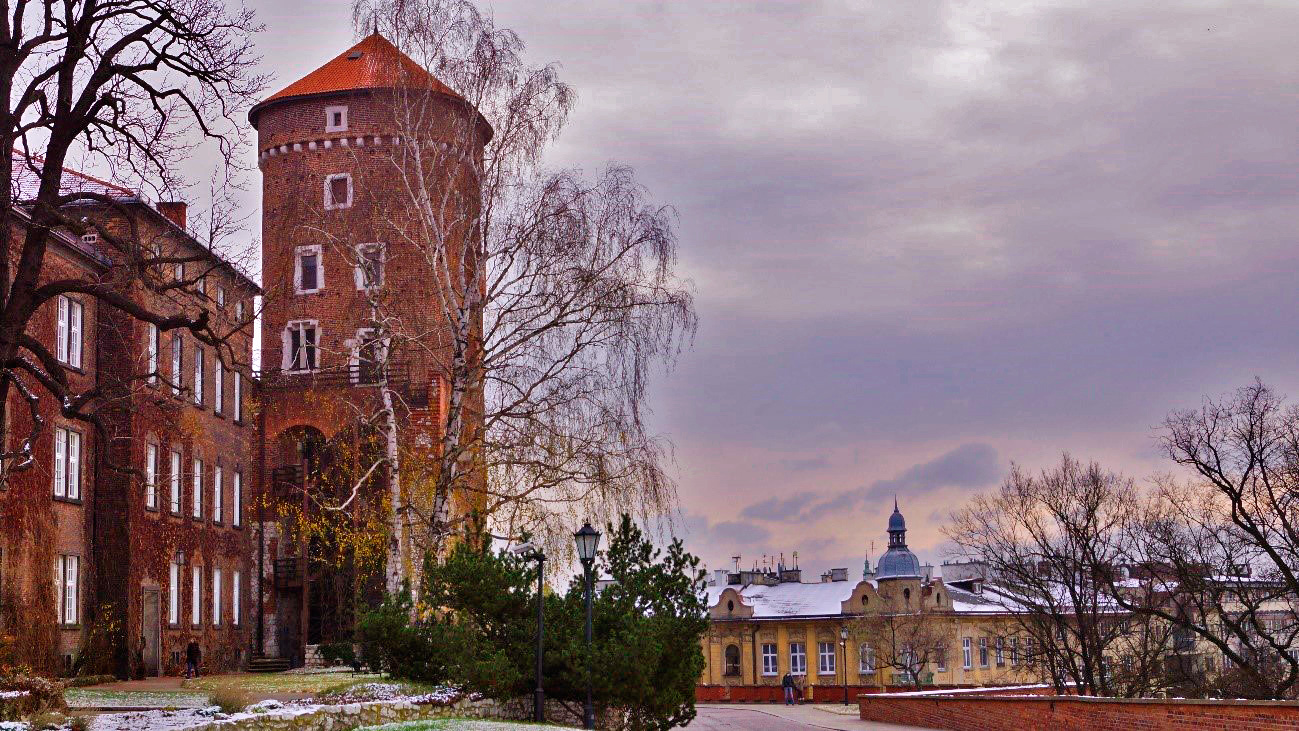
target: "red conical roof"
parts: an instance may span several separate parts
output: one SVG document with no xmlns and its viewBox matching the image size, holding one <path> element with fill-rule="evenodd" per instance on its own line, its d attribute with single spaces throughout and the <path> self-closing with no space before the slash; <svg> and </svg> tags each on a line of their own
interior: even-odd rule
<svg viewBox="0 0 1299 731">
<path fill-rule="evenodd" d="M 427 87 L 433 91 L 457 98 L 462 98 L 380 34 L 376 32 L 310 73 L 259 103 L 249 113 L 250 120 L 255 126 L 257 113 L 268 104 L 288 98 L 347 91 L 401 87 Z"/>
</svg>

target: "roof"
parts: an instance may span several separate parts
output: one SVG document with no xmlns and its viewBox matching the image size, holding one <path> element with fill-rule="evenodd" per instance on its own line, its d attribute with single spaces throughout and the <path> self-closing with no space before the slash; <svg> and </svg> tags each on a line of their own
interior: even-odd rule
<svg viewBox="0 0 1299 731">
<path fill-rule="evenodd" d="M 377 32 L 357 43 L 323 65 L 254 106 L 249 113 L 249 120 L 255 127 L 257 114 L 265 107 L 279 101 L 292 98 L 357 90 L 426 87 L 433 91 L 459 99 L 464 99 Z"/>
<path fill-rule="evenodd" d="M 850 598 L 856 586 L 852 581 L 810 583 L 787 582 L 773 585 L 751 584 L 742 587 L 708 586 L 708 605 L 715 606 L 725 588 L 731 588 L 739 592 L 745 603 L 753 607 L 753 618 L 763 619 L 837 615 L 842 612 L 842 602 Z"/>
</svg>

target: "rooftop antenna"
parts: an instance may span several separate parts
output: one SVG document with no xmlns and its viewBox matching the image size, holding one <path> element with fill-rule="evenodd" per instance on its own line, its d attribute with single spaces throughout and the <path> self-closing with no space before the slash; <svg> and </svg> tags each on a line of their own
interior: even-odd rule
<svg viewBox="0 0 1299 731">
<path fill-rule="evenodd" d="M 799 568 L 798 563 L 798 552 L 794 551 L 792 554 L 793 566 L 794 570 Z"/>
<path fill-rule="evenodd" d="M 731 557 L 733 561 L 735 573 L 740 573 L 740 567 L 741 555 L 737 554 Z"/>
</svg>

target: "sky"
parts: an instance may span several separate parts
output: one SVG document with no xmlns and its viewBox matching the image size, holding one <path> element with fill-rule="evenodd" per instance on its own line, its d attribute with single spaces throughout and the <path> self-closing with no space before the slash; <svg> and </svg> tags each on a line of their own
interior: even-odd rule
<svg viewBox="0 0 1299 731">
<path fill-rule="evenodd" d="M 1050 466 L 1065 450 L 1143 479 L 1175 468 L 1158 454 L 1158 426 L 1165 415 L 1259 378 L 1299 398 L 1295 236 L 1299 213 L 1299 54 L 1293 53 L 1299 2 L 1070 2 L 620 2 L 520 0 L 483 5 L 525 40 L 530 63 L 558 62 L 578 104 L 547 163 L 598 172 L 609 160 L 630 165 L 655 199 L 679 214 L 680 272 L 693 283 L 701 325 L 692 347 L 653 388 L 654 425 L 675 444 L 673 471 L 681 493 L 676 528 L 712 569 L 782 554 L 814 573 L 879 557 L 895 495 L 908 521 L 910 545 L 926 562 L 944 559 L 942 525 L 951 510 L 1003 480 L 1012 461 L 1034 469 Z M 297 79 L 354 42 L 348 3 L 256 0 L 250 3 L 266 27 L 256 40 L 275 90 Z"/>
</svg>

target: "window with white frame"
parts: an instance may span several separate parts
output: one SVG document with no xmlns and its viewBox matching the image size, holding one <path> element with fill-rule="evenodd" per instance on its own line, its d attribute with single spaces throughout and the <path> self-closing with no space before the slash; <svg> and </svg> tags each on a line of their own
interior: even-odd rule
<svg viewBox="0 0 1299 731">
<path fill-rule="evenodd" d="M 214 392 L 213 405 L 214 413 L 219 414 L 223 413 L 224 403 L 224 377 L 225 367 L 221 360 L 218 358 L 215 364 L 213 375 L 213 386 Z"/>
<path fill-rule="evenodd" d="M 298 246 L 295 251 L 295 270 L 294 274 L 295 292 L 299 294 L 307 294 L 319 292 L 324 289 L 324 278 L 322 254 L 322 248 L 318 245 Z"/>
<path fill-rule="evenodd" d="M 383 367 L 387 357 L 387 339 L 379 337 L 378 330 L 370 328 L 357 329 L 353 350 L 353 357 L 354 367 L 351 374 L 353 383 L 364 384 L 375 384 L 379 382 L 383 373 Z"/>
<path fill-rule="evenodd" d="M 1035 641 L 1033 637 L 1025 637 L 1025 663 L 1031 666 L 1036 663 L 1036 657 L 1034 652 L 1035 648 Z"/>
<path fill-rule="evenodd" d="M 185 262 L 176 262 L 174 265 L 174 279 L 179 282 L 185 280 Z"/>
<path fill-rule="evenodd" d="M 81 454 L 82 436 L 79 432 L 57 426 L 54 430 L 54 476 L 53 493 L 55 497 L 76 500 L 81 499 Z"/>
<path fill-rule="evenodd" d="M 344 105 L 327 106 L 325 110 L 325 132 L 340 132 L 348 130 L 348 107 Z"/>
<path fill-rule="evenodd" d="M 177 333 L 173 335 L 171 346 L 171 362 L 172 391 L 173 395 L 177 395 L 181 394 L 183 353 L 183 339 L 181 334 Z"/>
<path fill-rule="evenodd" d="M 790 673 L 796 675 L 805 675 L 807 670 L 807 665 L 806 648 L 804 644 L 795 642 L 789 644 L 790 658 Z"/>
<path fill-rule="evenodd" d="M 55 573 L 56 611 L 58 623 L 65 625 L 77 625 L 79 620 L 79 569 L 80 557 L 75 555 L 61 555 L 56 556 L 54 569 Z"/>
<path fill-rule="evenodd" d="M 193 565 L 191 572 L 191 623 L 196 626 L 201 625 L 202 613 L 201 599 L 202 589 L 202 568 L 198 565 Z"/>
<path fill-rule="evenodd" d="M 859 646 L 859 673 L 864 674 L 873 674 L 876 670 L 876 658 L 874 648 L 868 644 L 864 643 Z"/>
<path fill-rule="evenodd" d="M 231 618 L 233 626 L 240 626 L 242 618 L 242 601 L 241 572 L 237 570 L 232 572 L 231 609 Z"/>
<path fill-rule="evenodd" d="M 204 400 L 204 382 L 205 360 L 205 351 L 200 347 L 195 346 L 194 351 L 193 397 L 194 404 L 202 405 Z"/>
<path fill-rule="evenodd" d="M 283 332 L 282 353 L 283 351 L 282 370 L 289 371 L 302 371 L 313 370 L 319 366 L 319 329 L 317 321 L 313 320 L 290 321 Z"/>
<path fill-rule="evenodd" d="M 356 250 L 356 264 L 354 274 L 355 282 L 357 290 L 368 290 L 383 287 L 386 252 L 385 246 L 381 243 L 366 243 L 357 245 Z"/>
<path fill-rule="evenodd" d="M 1019 662 L 1018 639 L 1017 637 L 1011 637 L 1009 640 L 1009 644 L 1010 666 L 1017 666 Z"/>
<path fill-rule="evenodd" d="M 777 645 L 773 643 L 765 643 L 761 645 L 762 667 L 762 674 L 765 676 L 774 676 L 778 674 L 778 660 Z"/>
<path fill-rule="evenodd" d="M 972 646 L 971 639 L 967 637 L 962 638 L 962 668 L 968 670 L 972 668 Z"/>
<path fill-rule="evenodd" d="M 231 520 L 232 524 L 237 527 L 242 525 L 242 509 L 243 505 L 242 494 L 242 473 L 239 471 L 235 471 L 232 478 L 232 516 Z"/>
<path fill-rule="evenodd" d="M 988 667 L 989 662 L 987 637 L 979 637 L 978 641 L 979 663 L 980 667 Z"/>
<path fill-rule="evenodd" d="M 244 301 L 241 299 L 236 302 L 235 309 L 235 318 L 238 323 L 243 323 L 245 314 L 244 305 Z"/>
<path fill-rule="evenodd" d="M 818 670 L 819 674 L 833 674 L 837 671 L 835 667 L 836 651 L 834 642 L 820 642 L 818 645 Z"/>
<path fill-rule="evenodd" d="M 325 178 L 324 187 L 324 204 L 325 210 L 330 210 L 346 208 L 352 206 L 353 194 L 353 186 L 350 174 L 342 173 L 329 175 Z"/>
<path fill-rule="evenodd" d="M 212 588 L 211 592 L 212 622 L 212 626 L 220 626 L 222 617 L 221 607 L 222 605 L 222 569 L 215 566 L 212 570 Z"/>
<path fill-rule="evenodd" d="M 224 308 L 226 301 L 226 294 L 224 286 L 218 285 L 216 289 L 216 303 L 219 308 Z"/>
<path fill-rule="evenodd" d="M 944 644 L 940 644 L 934 647 L 934 655 L 935 663 L 939 672 L 943 672 L 947 671 L 947 649 Z"/>
<path fill-rule="evenodd" d="M 83 320 L 83 303 L 69 297 L 60 295 L 57 299 L 57 330 L 56 357 L 61 362 L 75 368 L 80 368 L 82 364 Z"/>
<path fill-rule="evenodd" d="M 181 511 L 182 473 L 182 456 L 179 450 L 170 452 L 170 469 L 169 480 L 170 484 L 169 507 L 171 512 L 178 515 Z"/>
<path fill-rule="evenodd" d="M 223 469 L 221 464 L 214 464 L 212 516 L 213 521 L 219 523 L 223 521 Z"/>
<path fill-rule="evenodd" d="M 157 483 L 158 473 L 158 445 L 147 442 L 145 456 L 145 496 L 146 508 L 156 510 L 158 506 L 158 487 Z"/>
<path fill-rule="evenodd" d="M 999 667 L 1005 666 L 1004 639 L 999 636 L 995 638 L 994 647 L 995 664 Z"/>
<path fill-rule="evenodd" d="M 160 332 L 157 326 L 151 322 L 146 325 L 146 352 L 147 362 L 146 367 L 149 374 L 148 381 L 149 385 L 156 385 L 158 381 L 159 362 L 160 350 Z"/>
<path fill-rule="evenodd" d="M 234 371 L 233 398 L 233 417 L 236 422 L 241 422 L 243 414 L 242 409 L 242 377 L 240 372 Z"/>
<path fill-rule="evenodd" d="M 180 586 L 181 566 L 173 560 L 169 567 L 169 587 L 168 624 L 174 626 L 180 624 L 180 605 L 181 601 L 180 592 Z"/>
<path fill-rule="evenodd" d="M 194 458 L 192 464 L 193 468 L 192 483 L 192 517 L 197 518 L 202 518 L 203 477 L 204 465 L 202 460 L 198 458 Z"/>
</svg>

